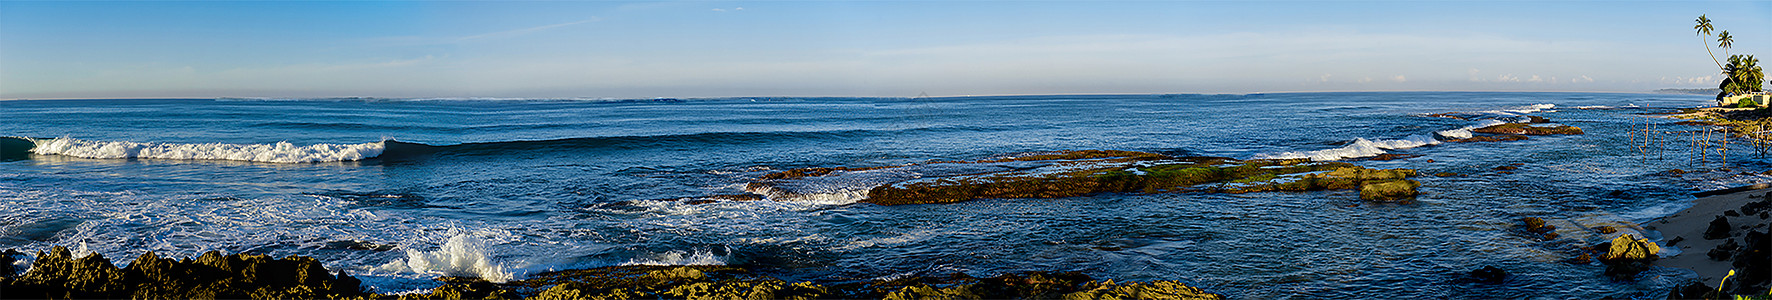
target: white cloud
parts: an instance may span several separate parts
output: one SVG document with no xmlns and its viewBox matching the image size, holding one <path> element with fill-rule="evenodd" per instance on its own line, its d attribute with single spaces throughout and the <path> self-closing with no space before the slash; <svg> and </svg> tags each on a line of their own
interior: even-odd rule
<svg viewBox="0 0 1772 300">
<path fill-rule="evenodd" d="M 1319 77 L 1319 82 L 1327 82 L 1331 79 L 1332 75 L 1333 74 L 1324 74 Z"/>
<path fill-rule="evenodd" d="M 1391 77 L 1390 80 L 1396 82 L 1406 82 L 1407 78 L 1403 75 L 1396 75 L 1398 76 Z"/>
<path fill-rule="evenodd" d="M 1542 82 L 1544 81 L 1540 76 L 1536 75 L 1532 75 L 1525 81 L 1529 82 Z"/>
<path fill-rule="evenodd" d="M 1511 74 L 1507 74 L 1503 75 L 1499 75 L 1495 81 L 1502 82 L 1519 82 L 1520 80 L 1518 77 Z"/>
<path fill-rule="evenodd" d="M 1590 83 L 1595 81 L 1590 77 L 1586 75 L 1582 75 L 1578 78 L 1575 78 L 1571 79 L 1571 83 Z"/>
</svg>

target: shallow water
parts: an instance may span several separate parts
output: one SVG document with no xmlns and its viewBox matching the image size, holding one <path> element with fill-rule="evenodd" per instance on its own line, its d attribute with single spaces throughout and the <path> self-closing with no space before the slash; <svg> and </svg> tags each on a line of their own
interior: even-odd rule
<svg viewBox="0 0 1772 300">
<path fill-rule="evenodd" d="M 1648 94 L 1419 92 L 1210 95 L 1031 96 L 932 98 L 742 98 L 663 100 L 244 99 L 0 101 L 0 133 L 66 146 L 5 157 L 0 174 L 0 247 L 43 250 L 53 245 L 80 246 L 124 264 L 146 249 L 185 258 L 210 250 L 310 256 L 363 277 L 383 293 L 433 287 L 439 274 L 516 278 L 544 270 L 627 264 L 719 263 L 751 266 L 783 279 L 840 281 L 961 272 L 982 276 L 1026 270 L 1076 270 L 1116 280 L 1174 279 L 1238 298 L 1537 297 L 1653 296 L 1693 276 L 1664 268 L 1625 283 L 1600 277 L 1601 266 L 1564 264 L 1566 244 L 1607 240 L 1580 227 L 1644 223 L 1690 205 L 1691 192 L 1765 180 L 1766 162 L 1736 148 L 1727 165 L 1675 156 L 1646 161 L 1631 145 L 1626 132 L 1645 123 L 1672 123 L 1642 116 L 1710 103 L 1706 96 Z M 829 197 L 798 201 L 725 201 L 692 206 L 676 199 L 744 193 L 743 184 L 772 171 L 821 166 L 871 167 L 941 160 L 973 160 L 1014 153 L 1069 149 L 1115 149 L 1198 156 L 1344 158 L 1390 153 L 1422 155 L 1408 160 L 1352 162 L 1366 166 L 1468 174 L 1461 177 L 1421 176 L 1423 194 L 1412 204 L 1363 204 L 1354 191 L 1234 194 L 1105 194 L 1059 199 L 996 199 L 937 205 L 876 206 L 843 193 L 878 185 L 867 180 L 828 182 Z M 1583 128 L 1588 134 L 1499 143 L 1439 143 L 1434 136 L 1492 120 L 1515 122 L 1524 113 Z M 1541 216 L 1563 229 L 1566 242 L 1535 242 L 1509 231 L 1520 217 Z M 1500 266 L 1515 275 L 1500 285 L 1471 284 L 1459 274 L 1486 265 Z M 1444 112 L 1471 112 L 1478 121 L 1425 116 Z M 1675 168 L 1706 171 L 1682 175 L 1654 174 Z M 1523 162 L 1513 175 L 1491 169 Z"/>
</svg>

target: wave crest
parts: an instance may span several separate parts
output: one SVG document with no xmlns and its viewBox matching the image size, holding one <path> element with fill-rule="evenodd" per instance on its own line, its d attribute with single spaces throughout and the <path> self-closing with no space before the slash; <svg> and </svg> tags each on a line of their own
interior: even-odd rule
<svg viewBox="0 0 1772 300">
<path fill-rule="evenodd" d="M 356 144 L 319 144 L 299 146 L 286 142 L 267 144 L 235 144 L 213 143 L 191 144 L 138 142 L 120 141 L 90 141 L 64 137 L 44 140 L 31 140 L 36 144 L 31 152 L 41 155 L 58 155 L 91 158 L 111 159 L 136 158 L 198 160 L 226 160 L 279 163 L 300 163 L 350 161 L 371 158 L 381 155 L 385 148 L 384 142 Z"/>
<path fill-rule="evenodd" d="M 1403 139 L 1374 141 L 1363 138 L 1358 138 L 1352 143 L 1340 148 L 1311 151 L 1285 152 L 1274 154 L 1260 154 L 1252 157 L 1256 159 L 1292 159 L 1307 158 L 1317 161 L 1329 161 L 1350 158 L 1369 157 L 1387 153 L 1383 150 L 1398 150 L 1440 144 L 1441 142 L 1432 137 L 1424 135 L 1412 135 Z"/>
</svg>

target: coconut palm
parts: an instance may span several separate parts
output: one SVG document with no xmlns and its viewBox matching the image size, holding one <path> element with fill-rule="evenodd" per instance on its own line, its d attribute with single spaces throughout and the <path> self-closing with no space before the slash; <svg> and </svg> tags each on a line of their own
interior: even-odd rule
<svg viewBox="0 0 1772 300">
<path fill-rule="evenodd" d="M 1710 21 L 1706 16 L 1701 14 L 1699 18 L 1695 20 L 1698 23 L 1694 27 L 1702 41 L 1705 41 L 1714 29 L 1714 28 Z M 1709 47 L 1709 43 L 1707 41 L 1705 44 L 1707 52 L 1720 69 L 1723 69 L 1722 64 L 1718 61 Z"/>
<path fill-rule="evenodd" d="M 1730 96 L 1764 91 L 1760 83 L 1766 79 L 1762 67 L 1758 66 L 1758 59 L 1751 55 L 1733 55 L 1728 59 L 1731 63 L 1724 69 L 1726 77 L 1719 85 L 1720 92 L 1717 97 L 1718 100 Z"/>
<path fill-rule="evenodd" d="M 1731 35 L 1725 30 L 1719 33 L 1718 38 L 1719 47 L 1726 50 L 1726 56 L 1730 55 L 1728 51 L 1732 46 L 1733 40 Z"/>
</svg>

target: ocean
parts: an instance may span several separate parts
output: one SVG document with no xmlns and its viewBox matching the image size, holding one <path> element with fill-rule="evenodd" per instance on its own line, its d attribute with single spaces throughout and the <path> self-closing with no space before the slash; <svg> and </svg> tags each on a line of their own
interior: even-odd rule
<svg viewBox="0 0 1772 300">
<path fill-rule="evenodd" d="M 346 270 L 380 293 L 435 288 L 438 276 L 475 276 L 502 282 L 549 270 L 633 264 L 719 264 L 744 266 L 781 279 L 844 282 L 963 273 L 981 277 L 1020 271 L 1081 271 L 1100 280 L 1176 280 L 1234 298 L 1535 298 L 1654 297 L 1696 275 L 1660 267 L 1627 282 L 1604 278 L 1599 263 L 1570 263 L 1569 249 L 1621 234 L 1661 235 L 1637 226 L 1691 206 L 1692 192 L 1765 181 L 1772 166 L 1743 145 L 1727 159 L 1682 155 L 1680 144 L 1663 147 L 1676 154 L 1644 155 L 1631 132 L 1649 123 L 1671 131 L 1700 129 L 1649 115 L 1711 104 L 1708 96 L 1664 94 L 1455 92 L 1067 95 L 899 98 L 742 97 L 699 99 L 169 99 L 0 101 L 0 143 L 0 247 L 33 252 L 60 245 L 109 258 L 123 266 L 148 249 L 175 258 L 212 251 L 314 256 L 329 268 Z M 988 199 L 945 204 L 883 206 L 856 202 L 879 182 L 824 181 L 817 196 L 742 202 L 722 195 L 746 194 L 745 185 L 773 172 L 805 167 L 878 167 L 937 161 L 977 160 L 1032 152 L 1090 149 L 1133 150 L 1177 156 L 1342 160 L 1369 167 L 1419 169 L 1422 195 L 1406 204 L 1363 202 L 1356 191 L 1217 193 L 1105 194 L 1050 199 Z M 1475 126 L 1522 121 L 1529 115 L 1583 128 L 1585 135 L 1534 136 L 1525 141 L 1449 143 Z M 1517 232 L 1522 217 L 1542 217 L 1560 228 L 1563 239 L 1540 242 Z M 1464 273 L 1495 265 L 1513 274 L 1501 284 L 1474 283 Z M 1612 236 L 1585 229 L 1599 225 L 1623 229 Z M 1416 156 L 1392 161 L 1368 159 L 1385 153 Z M 1465 119 L 1433 116 L 1453 112 Z"/>
</svg>

